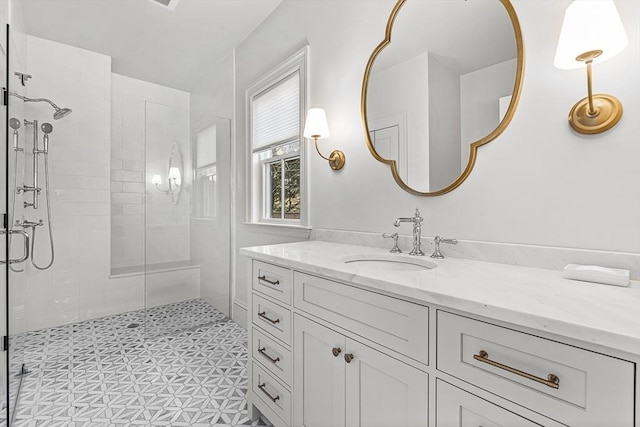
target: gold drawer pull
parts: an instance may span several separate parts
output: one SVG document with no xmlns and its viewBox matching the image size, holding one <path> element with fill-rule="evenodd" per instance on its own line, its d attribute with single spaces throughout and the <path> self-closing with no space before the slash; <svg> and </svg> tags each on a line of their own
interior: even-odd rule
<svg viewBox="0 0 640 427">
<path fill-rule="evenodd" d="M 276 319 L 274 320 L 266 316 L 266 312 L 264 311 L 258 313 L 258 316 L 272 323 L 272 324 L 276 324 L 280 322 L 280 319 Z"/>
<path fill-rule="evenodd" d="M 274 397 L 265 389 L 266 383 L 263 383 L 258 385 L 258 388 L 271 399 L 274 403 L 281 398 L 280 397 L 279 395 L 278 395 Z"/>
<path fill-rule="evenodd" d="M 280 361 L 280 359 L 279 357 L 273 358 L 266 353 L 266 347 L 263 347 L 258 349 L 258 352 L 268 359 L 269 360 L 274 364 L 275 364 Z"/>
<path fill-rule="evenodd" d="M 559 389 L 559 379 L 557 375 L 551 374 L 548 375 L 547 379 L 541 378 L 528 373 L 503 364 L 489 359 L 489 356 L 487 352 L 482 349 L 477 355 L 473 355 L 474 359 L 479 361 L 504 370 L 548 386 L 555 389 Z"/>
<path fill-rule="evenodd" d="M 260 280 L 268 283 L 272 285 L 278 285 L 280 284 L 279 280 L 273 281 L 267 279 L 265 275 L 261 275 L 263 276 L 258 276 L 258 280 Z"/>
</svg>

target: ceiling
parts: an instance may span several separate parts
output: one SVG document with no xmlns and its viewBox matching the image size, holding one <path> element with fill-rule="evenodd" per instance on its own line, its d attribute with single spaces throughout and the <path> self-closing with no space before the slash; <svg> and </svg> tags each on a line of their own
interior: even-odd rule
<svg viewBox="0 0 640 427">
<path fill-rule="evenodd" d="M 20 0 L 27 34 L 112 56 L 112 72 L 187 91 L 191 91 L 198 80 L 208 74 L 223 57 L 246 38 L 279 4 L 282 0 L 180 0 L 173 12 L 148 0 Z"/>
</svg>

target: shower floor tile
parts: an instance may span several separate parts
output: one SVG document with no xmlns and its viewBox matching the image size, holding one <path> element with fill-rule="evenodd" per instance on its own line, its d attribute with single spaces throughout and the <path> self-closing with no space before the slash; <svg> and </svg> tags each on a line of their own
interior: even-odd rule
<svg viewBox="0 0 640 427">
<path fill-rule="evenodd" d="M 83 426 L 264 426 L 259 421 L 252 423 L 247 414 L 246 390 L 247 334 L 243 328 L 201 299 L 148 309 L 146 313 L 142 310 L 28 333 L 24 343 L 26 368 L 31 372 L 24 377 L 21 394 L 14 421 L 15 427 L 48 426 L 78 427 Z"/>
</svg>

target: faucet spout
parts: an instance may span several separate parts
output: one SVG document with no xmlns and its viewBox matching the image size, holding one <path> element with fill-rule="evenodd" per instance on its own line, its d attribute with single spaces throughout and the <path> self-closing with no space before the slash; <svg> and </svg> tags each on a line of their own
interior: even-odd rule
<svg viewBox="0 0 640 427">
<path fill-rule="evenodd" d="M 399 227 L 402 222 L 414 222 L 414 218 L 398 218 L 394 221 L 393 225 L 396 227 Z"/>
<path fill-rule="evenodd" d="M 413 223 L 413 248 L 409 255 L 421 256 L 425 255 L 421 248 L 420 237 L 421 239 L 421 223 L 423 219 L 420 215 L 419 209 L 416 208 L 414 216 L 409 218 L 401 217 L 397 218 L 394 222 L 394 227 L 399 227 L 401 222 L 409 222 Z"/>
</svg>

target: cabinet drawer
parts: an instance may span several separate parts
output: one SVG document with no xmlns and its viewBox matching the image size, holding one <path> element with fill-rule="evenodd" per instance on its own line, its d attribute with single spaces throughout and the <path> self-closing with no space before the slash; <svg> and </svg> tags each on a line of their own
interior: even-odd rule
<svg viewBox="0 0 640 427">
<path fill-rule="evenodd" d="M 255 395 L 279 417 L 289 426 L 291 423 L 291 396 L 290 392 L 257 364 L 254 362 L 252 366 L 252 390 Z"/>
<path fill-rule="evenodd" d="M 290 310 L 267 300 L 253 293 L 252 300 L 252 323 L 266 331 L 282 341 L 289 346 L 291 342 L 291 314 Z"/>
<path fill-rule="evenodd" d="M 253 328 L 252 335 L 252 356 L 254 360 L 260 363 L 269 371 L 279 379 L 290 386 L 292 379 L 292 365 L 291 352 L 281 345 L 277 343 L 272 339 L 261 333 L 257 328 Z"/>
<path fill-rule="evenodd" d="M 396 351 L 428 365 L 428 335 L 429 311 L 427 307 L 335 282 L 299 272 L 294 272 L 294 306 L 355 333 L 381 345 Z"/>
<path fill-rule="evenodd" d="M 457 427 L 497 427 L 501 426 L 508 427 L 557 426 L 561 426 L 551 420 L 544 420 L 544 424 L 537 423 L 474 395 L 466 392 L 438 379 L 436 386 L 437 399 L 436 414 L 438 426 Z"/>
<path fill-rule="evenodd" d="M 558 421 L 572 425 L 591 426 L 615 425 L 620 426 L 633 426 L 634 400 L 634 364 L 629 362 L 502 327 L 438 310 L 437 321 L 437 369 L 492 392 Z"/>
<path fill-rule="evenodd" d="M 291 304 L 291 277 L 292 273 L 289 269 L 266 263 L 253 260 L 253 271 L 252 286 L 254 290 L 264 293 L 274 298 L 287 304 Z"/>
</svg>

